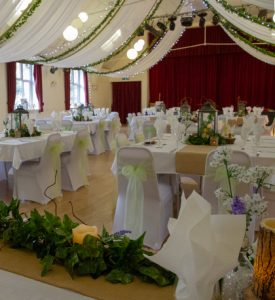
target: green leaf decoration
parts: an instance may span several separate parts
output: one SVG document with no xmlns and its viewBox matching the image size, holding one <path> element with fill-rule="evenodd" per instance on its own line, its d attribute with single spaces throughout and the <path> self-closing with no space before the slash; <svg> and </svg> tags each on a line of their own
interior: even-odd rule
<svg viewBox="0 0 275 300">
<path fill-rule="evenodd" d="M 54 264 L 57 263 L 64 266 L 72 277 L 87 275 L 96 278 L 102 275 L 107 275 L 105 279 L 109 282 L 127 284 L 133 281 L 135 276 L 139 276 L 142 280 L 162 286 L 175 283 L 175 274 L 168 271 L 148 260 L 144 255 L 153 255 L 148 250 L 144 250 L 143 244 L 145 233 L 135 240 L 130 239 L 123 231 L 115 234 L 109 234 L 107 230 L 103 228 L 101 235 L 97 237 L 90 235 L 86 235 L 82 244 L 73 244 L 72 231 L 78 224 L 73 222 L 66 214 L 63 219 L 47 211 L 42 215 L 36 209 L 32 210 L 29 217 L 23 219 L 19 210 L 19 201 L 13 198 L 10 204 L 6 204 L 0 200 L 0 238 L 11 247 L 18 248 L 24 248 L 33 251 L 40 260 L 42 265 L 41 276 L 47 275 L 50 271 L 54 271 Z"/>
</svg>

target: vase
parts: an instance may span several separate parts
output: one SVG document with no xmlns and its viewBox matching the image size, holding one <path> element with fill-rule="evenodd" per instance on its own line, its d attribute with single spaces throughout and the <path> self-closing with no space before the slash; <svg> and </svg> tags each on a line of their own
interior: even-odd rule
<svg viewBox="0 0 275 300">
<path fill-rule="evenodd" d="M 251 264 L 246 257 L 244 252 L 241 250 L 238 261 L 238 265 L 221 279 L 221 300 L 240 300 L 244 299 L 244 293 L 247 288 L 251 285 L 253 274 L 253 268 Z"/>
</svg>

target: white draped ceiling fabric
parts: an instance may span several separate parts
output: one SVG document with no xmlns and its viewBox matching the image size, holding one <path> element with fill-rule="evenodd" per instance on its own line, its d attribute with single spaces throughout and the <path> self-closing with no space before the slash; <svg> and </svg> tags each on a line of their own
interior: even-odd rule
<svg viewBox="0 0 275 300">
<path fill-rule="evenodd" d="M 121 44 L 125 42 L 130 35 L 137 29 L 142 22 L 144 18 L 153 7 L 155 3 L 155 0 L 148 0 L 136 3 L 131 5 L 126 5 L 134 1 L 127 0 L 125 4 L 116 15 L 104 31 L 98 36 L 91 43 L 81 50 L 68 58 L 59 61 L 54 63 L 55 66 L 65 68 L 78 67 L 94 63 L 108 56 L 118 48 Z"/>
<path fill-rule="evenodd" d="M 126 77 L 133 76 L 139 73 L 146 71 L 157 63 L 164 57 L 177 41 L 182 34 L 184 32 L 185 28 L 181 26 L 179 19 L 176 23 L 176 26 L 174 31 L 168 31 L 158 44 L 153 51 L 152 51 L 147 55 L 140 59 L 137 63 L 122 71 L 107 74 L 109 75 L 107 76 L 116 77 Z"/>
<path fill-rule="evenodd" d="M 17 27 L 14 23 L 19 15 L 19 7 L 22 6 L 23 0 L 0 0 L 0 35 L 2 39 L 0 45 L 0 63 L 30 59 L 35 61 L 35 57 L 41 58 L 46 64 L 60 68 L 77 68 L 93 66 L 90 70 L 104 74 L 96 69 L 101 67 L 101 62 L 110 60 L 118 54 L 118 59 L 123 55 L 129 40 L 135 37 L 134 33 L 149 15 L 154 17 L 160 15 L 171 15 L 181 6 L 181 13 L 189 5 L 193 6 L 192 10 L 203 9 L 203 2 L 198 0 L 125 0 L 121 7 L 114 1 L 101 1 L 75 0 L 71 1 L 65 0 L 42 0 L 30 14 L 26 14 L 22 11 L 20 16 L 28 16 Z M 99 12 L 95 8 L 100 6 L 107 15 L 112 6 L 117 7 L 116 13 L 110 14 L 106 26 L 102 26 L 102 30 L 89 41 L 74 51 L 65 51 L 73 49 L 74 43 L 70 44 L 64 40 L 62 34 L 65 28 L 73 22 L 81 10 L 88 7 L 99 17 Z M 147 70 L 163 58 L 178 39 L 184 30 L 180 23 L 179 17 L 174 31 L 168 31 L 153 49 L 136 60 L 134 64 L 125 65 L 125 69 L 120 71 L 111 69 L 108 75 L 118 77 L 131 76 Z M 217 0 L 208 0 L 210 5 L 229 22 L 241 30 L 261 40 L 274 44 L 275 36 L 271 36 L 271 29 L 241 17 L 234 13 L 227 11 Z M 230 34 L 230 36 L 235 42 L 252 55 L 263 61 L 274 64 L 274 58 L 268 56 L 241 42 Z M 243 0 L 263 8 L 270 8 L 272 0 Z M 97 24 L 89 25 L 81 30 L 83 35 L 90 33 L 101 22 L 99 18 Z M 6 32 L 11 29 L 13 34 L 6 39 Z M 50 57 L 51 53 L 57 53 L 56 58 Z M 30 5 L 34 5 L 38 2 L 32 1 Z M 64 55 L 59 55 L 60 48 Z M 160 7 L 158 1 L 162 1 Z M 93 12 L 89 12 L 92 17 Z M 80 38 L 85 39 L 84 35 Z"/>
<path fill-rule="evenodd" d="M 250 46 L 244 42 L 233 36 L 225 27 L 221 25 L 221 26 L 223 29 L 234 42 L 245 51 L 254 57 L 266 63 L 270 64 L 275 65 L 275 57 L 270 56 L 263 53 Z"/>
<path fill-rule="evenodd" d="M 267 9 L 272 11 L 273 9 L 274 11 L 274 0 L 244 0 L 244 2 L 255 5 L 262 8 Z"/>
<path fill-rule="evenodd" d="M 259 39 L 267 42 L 273 44 L 275 44 L 275 36 L 272 35 L 272 31 L 271 29 L 239 16 L 238 14 L 230 12 L 223 7 L 223 5 L 215 0 L 208 0 L 209 4 L 220 14 L 228 21 L 235 26 L 246 33 Z"/>
<path fill-rule="evenodd" d="M 0 47 L 0 58 L 1 62 L 16 61 L 29 58 L 40 52 L 46 48 L 58 38 L 61 36 L 64 29 L 68 24 L 68 19 L 73 19 L 75 16 L 75 12 L 81 8 L 82 1 L 52 0 L 42 1 L 42 2 L 25 24 L 18 29 L 15 35 L 4 43 L 2 47 Z M 13 1 L 5 1 L 9 3 Z"/>
</svg>

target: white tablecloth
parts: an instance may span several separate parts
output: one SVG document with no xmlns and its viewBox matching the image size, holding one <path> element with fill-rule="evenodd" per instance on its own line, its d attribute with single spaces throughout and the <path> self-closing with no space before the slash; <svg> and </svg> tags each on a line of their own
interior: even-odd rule
<svg viewBox="0 0 275 300">
<path fill-rule="evenodd" d="M 41 136 L 33 137 L 11 138 L 4 138 L 0 139 L 0 161 L 12 162 L 12 166 L 16 169 L 20 169 L 19 168 L 22 162 L 38 158 L 42 155 L 46 146 L 48 134 L 44 134 Z M 75 139 L 76 132 L 68 131 L 67 132 L 63 131 L 64 132 L 58 132 L 61 134 L 61 138 L 63 145 L 63 151 L 65 152 L 71 150 Z"/>
</svg>

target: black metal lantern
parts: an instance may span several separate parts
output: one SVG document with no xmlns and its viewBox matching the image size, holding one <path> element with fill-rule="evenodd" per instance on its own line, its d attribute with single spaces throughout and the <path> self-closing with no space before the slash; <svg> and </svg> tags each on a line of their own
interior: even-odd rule
<svg viewBox="0 0 275 300">
<path fill-rule="evenodd" d="M 198 113 L 198 135 L 203 136 L 211 136 L 216 135 L 217 132 L 218 134 L 218 112 L 215 108 L 211 103 L 210 101 L 206 101 L 199 110 Z"/>
<path fill-rule="evenodd" d="M 27 118 L 29 118 L 29 111 L 25 110 L 22 105 L 18 105 L 16 109 L 14 110 L 12 114 L 13 114 L 12 119 L 14 119 L 15 123 L 15 129 L 21 129 L 22 127 L 22 115 L 27 115 Z"/>
</svg>

